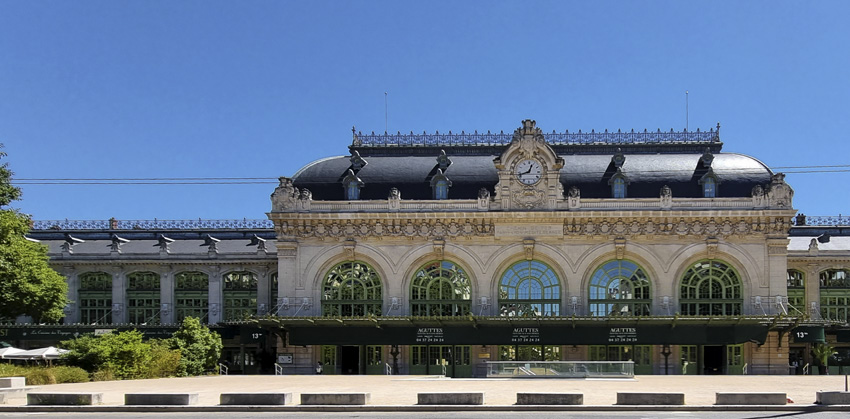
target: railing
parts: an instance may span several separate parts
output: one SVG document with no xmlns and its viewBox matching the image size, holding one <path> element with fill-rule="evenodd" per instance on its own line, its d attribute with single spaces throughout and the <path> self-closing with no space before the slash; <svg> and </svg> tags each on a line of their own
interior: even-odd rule
<svg viewBox="0 0 850 419">
<path fill-rule="evenodd" d="M 684 361 L 682 364 L 682 375 L 687 375 L 687 370 L 689 363 L 688 361 Z"/>
<path fill-rule="evenodd" d="M 273 229 L 274 225 L 272 221 L 267 219 L 206 220 L 201 219 L 193 220 L 119 220 L 115 219 L 103 220 L 33 220 L 32 230 L 155 230 L 159 229 L 166 230 L 220 229 L 224 230 L 237 229 Z"/>
<path fill-rule="evenodd" d="M 743 367 L 742 368 L 742 375 L 748 375 L 748 363 L 744 363 Z"/>
<path fill-rule="evenodd" d="M 219 368 L 219 375 L 228 375 L 228 367 L 225 365 L 220 363 L 218 364 Z"/>
<path fill-rule="evenodd" d="M 634 362 L 630 361 L 486 361 L 487 371 L 487 377 L 539 378 L 583 378 L 596 377 L 619 378 L 634 378 Z"/>
<path fill-rule="evenodd" d="M 385 363 L 385 375 L 393 375 L 393 370 L 392 366 L 388 363 Z"/>
<path fill-rule="evenodd" d="M 803 366 L 802 371 L 803 375 L 809 375 L 810 373 L 810 365 L 811 364 L 807 363 Z"/>
<path fill-rule="evenodd" d="M 837 216 L 811 216 L 803 214 L 799 214 L 792 219 L 793 225 L 798 226 L 850 226 L 850 216 L 844 216 L 840 214 Z"/>
<path fill-rule="evenodd" d="M 275 375 L 283 375 L 283 366 L 277 363 L 274 364 L 275 371 Z"/>
<path fill-rule="evenodd" d="M 592 131 L 588 132 L 559 132 L 543 133 L 546 142 L 553 145 L 585 145 L 608 144 L 659 144 L 704 143 L 709 144 L 719 142 L 719 124 L 717 130 L 713 129 L 706 131 L 676 131 L 672 129 L 668 131 L 630 131 L 624 132 L 620 130 L 616 132 L 606 130 L 601 132 Z M 476 131 L 469 133 L 463 131 L 456 133 L 449 132 L 442 134 L 438 132 L 417 134 L 412 132 L 408 134 L 396 133 L 371 133 L 353 132 L 352 146 L 377 147 L 392 147 L 465 146 L 499 146 L 509 144 L 512 140 L 515 134 L 502 132 L 496 133 L 480 133 Z"/>
</svg>

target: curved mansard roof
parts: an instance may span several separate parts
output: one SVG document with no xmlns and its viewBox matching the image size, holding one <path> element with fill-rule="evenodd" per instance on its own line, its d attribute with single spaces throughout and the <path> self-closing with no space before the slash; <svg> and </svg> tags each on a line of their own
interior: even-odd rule
<svg viewBox="0 0 850 419">
<path fill-rule="evenodd" d="M 582 134 L 559 134 L 546 139 L 565 163 L 559 174 L 565 191 L 574 186 L 579 188 L 582 198 L 611 198 L 610 178 L 617 172 L 611 158 L 618 153 L 624 154 L 622 172 L 628 180 L 628 198 L 658 197 L 662 186 L 669 185 L 674 197 L 702 197 L 701 178 L 711 169 L 719 182 L 718 197 L 750 197 L 753 186 L 769 184 L 773 173 L 766 165 L 754 158 L 736 153 L 722 153 L 719 132 L 647 133 L 657 138 L 622 141 L 617 137 L 629 134 L 605 134 L 604 140 L 614 135 L 616 142 L 563 142 L 564 137 Z M 349 155 L 320 159 L 300 169 L 293 177 L 294 187 L 309 189 L 316 200 L 345 200 L 343 181 L 350 168 L 362 182 L 361 199 L 386 199 L 391 188 L 398 188 L 403 199 L 433 199 L 430 181 L 439 168 L 437 158 L 444 149 L 451 163 L 443 172 L 452 183 L 449 193 L 449 199 L 477 199 L 479 189 L 486 188 L 492 192 L 498 180 L 498 173 L 493 161 L 508 147 L 501 134 L 475 134 L 475 142 L 469 142 L 467 133 L 464 144 L 432 142 L 412 143 L 423 136 L 380 136 L 408 142 L 385 144 L 365 143 L 356 135 L 350 151 L 357 152 L 366 163 L 359 170 Z M 703 155 L 710 152 L 713 158 L 707 166 L 703 161 Z M 502 143 L 481 143 L 481 138 L 502 140 Z M 668 137 L 658 141 L 657 135 L 678 136 L 673 142 Z M 648 135 L 633 132 L 631 136 Z"/>
</svg>

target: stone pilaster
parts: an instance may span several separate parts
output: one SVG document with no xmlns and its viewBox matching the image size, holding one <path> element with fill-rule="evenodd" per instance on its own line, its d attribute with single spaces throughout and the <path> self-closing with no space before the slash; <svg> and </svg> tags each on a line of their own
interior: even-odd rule
<svg viewBox="0 0 850 419">
<path fill-rule="evenodd" d="M 167 267 L 161 271 L 160 278 L 160 322 L 163 324 L 170 324 L 175 322 L 175 302 L 174 293 L 175 285 L 173 267 Z"/>
<path fill-rule="evenodd" d="M 223 317 L 223 310 L 222 277 L 220 266 L 213 266 L 210 270 L 208 289 L 209 312 L 208 313 L 208 324 L 215 324 L 221 322 Z"/>
<path fill-rule="evenodd" d="M 67 296 L 69 301 L 64 310 L 64 324 L 72 324 L 79 323 L 80 319 L 79 301 L 79 279 L 75 268 L 71 265 L 67 265 L 62 267 L 62 272 L 65 277 L 68 288 Z"/>
<path fill-rule="evenodd" d="M 120 266 L 115 266 L 112 270 L 112 310 L 111 315 L 113 324 L 127 323 L 128 319 L 127 310 L 127 281 L 126 274 Z"/>
</svg>

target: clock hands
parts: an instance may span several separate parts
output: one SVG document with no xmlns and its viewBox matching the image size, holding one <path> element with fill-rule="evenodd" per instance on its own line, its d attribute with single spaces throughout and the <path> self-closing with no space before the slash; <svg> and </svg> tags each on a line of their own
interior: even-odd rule
<svg viewBox="0 0 850 419">
<path fill-rule="evenodd" d="M 519 174 L 522 175 L 529 174 L 531 171 L 533 167 L 530 165 L 527 171 L 526 171 L 522 173 Z"/>
</svg>

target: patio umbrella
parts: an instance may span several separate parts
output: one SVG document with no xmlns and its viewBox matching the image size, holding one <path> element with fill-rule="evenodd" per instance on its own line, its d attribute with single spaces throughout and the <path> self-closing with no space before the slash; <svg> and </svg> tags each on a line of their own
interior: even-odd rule
<svg viewBox="0 0 850 419">
<path fill-rule="evenodd" d="M 11 355 L 13 355 L 24 351 L 25 350 L 13 347 L 6 347 L 1 349 L 0 350 L 0 359 L 6 359 L 6 356 Z"/>
<path fill-rule="evenodd" d="M 4 356 L 4 359 L 33 360 L 53 360 L 58 359 L 63 354 L 69 352 L 69 350 L 56 348 L 51 346 L 50 347 L 27 350 Z"/>
</svg>

